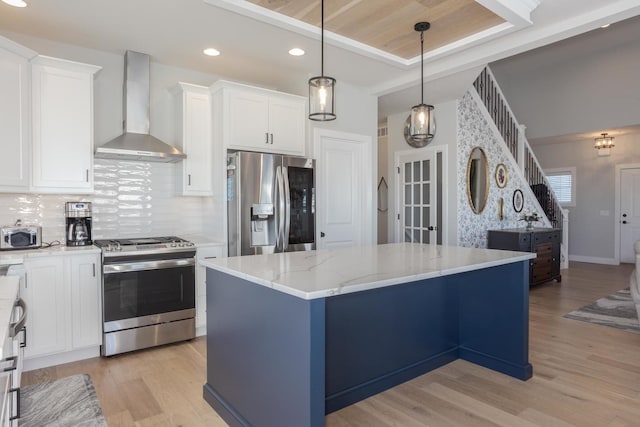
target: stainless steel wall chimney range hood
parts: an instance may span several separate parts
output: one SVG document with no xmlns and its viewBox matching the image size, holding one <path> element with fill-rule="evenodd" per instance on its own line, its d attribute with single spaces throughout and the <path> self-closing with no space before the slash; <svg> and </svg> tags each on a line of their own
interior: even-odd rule
<svg viewBox="0 0 640 427">
<path fill-rule="evenodd" d="M 124 134 L 95 149 L 95 158 L 137 161 L 162 162 L 176 162 L 186 158 L 186 155 L 176 148 L 150 135 L 149 111 L 150 95 L 150 57 L 146 54 L 131 51 L 127 51 L 125 57 L 124 96 Z"/>
</svg>

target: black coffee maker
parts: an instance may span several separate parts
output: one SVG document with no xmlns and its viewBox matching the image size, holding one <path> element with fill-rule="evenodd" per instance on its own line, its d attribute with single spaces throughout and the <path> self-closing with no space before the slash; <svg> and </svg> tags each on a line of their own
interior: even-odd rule
<svg viewBox="0 0 640 427">
<path fill-rule="evenodd" d="M 67 202 L 65 205 L 66 229 L 66 246 L 85 246 L 93 244 L 92 240 L 91 227 L 92 220 L 91 213 L 91 202 Z"/>
</svg>

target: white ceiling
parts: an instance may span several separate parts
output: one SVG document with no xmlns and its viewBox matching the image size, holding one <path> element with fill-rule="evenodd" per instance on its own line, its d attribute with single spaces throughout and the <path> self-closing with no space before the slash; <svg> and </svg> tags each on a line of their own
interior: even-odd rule
<svg viewBox="0 0 640 427">
<path fill-rule="evenodd" d="M 223 0 L 108 0 L 27 0 L 29 7 L 17 9 L 0 2 L 0 33 L 9 34 L 13 32 L 120 54 L 129 49 L 149 53 L 154 61 L 217 75 L 227 79 L 254 84 L 279 90 L 306 95 L 308 78 L 319 73 L 320 46 L 317 34 L 299 31 L 269 18 L 260 17 L 229 6 L 246 2 Z M 640 0 L 542 0 L 531 14 L 531 23 L 468 46 L 425 54 L 426 102 L 435 103 L 457 98 L 467 89 L 480 68 L 488 63 L 596 28 L 605 23 L 614 22 L 640 14 Z M 327 37 L 325 52 L 325 72 L 340 81 L 367 88 L 372 93 L 380 96 L 379 115 L 383 116 L 406 110 L 419 101 L 419 60 L 397 63 L 373 54 L 369 50 Z M 534 7 L 538 0 L 476 0 L 481 3 L 495 6 L 520 4 Z M 207 46 L 217 47 L 223 54 L 214 58 L 206 57 L 200 52 Z M 302 47 L 308 53 L 302 57 L 292 57 L 286 52 L 293 47 Z M 407 26 L 413 27 L 414 22 L 407 22 Z"/>
</svg>

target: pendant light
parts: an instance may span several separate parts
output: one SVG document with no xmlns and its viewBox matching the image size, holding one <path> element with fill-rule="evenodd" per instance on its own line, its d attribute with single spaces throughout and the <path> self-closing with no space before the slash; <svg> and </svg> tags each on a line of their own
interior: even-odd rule
<svg viewBox="0 0 640 427">
<path fill-rule="evenodd" d="M 316 121 L 330 121 L 336 119 L 335 108 L 334 87 L 335 89 L 336 79 L 324 75 L 324 0 L 321 0 L 321 75 L 309 79 L 309 119 Z"/>
<path fill-rule="evenodd" d="M 421 104 L 412 107 L 409 126 L 409 137 L 413 143 L 409 144 L 415 147 L 422 147 L 428 144 L 433 138 L 435 134 L 435 122 L 434 107 L 424 103 L 424 62 L 423 58 L 424 54 L 424 32 L 430 28 L 430 22 L 419 22 L 414 25 L 414 30 L 420 32 L 421 52 Z"/>
</svg>

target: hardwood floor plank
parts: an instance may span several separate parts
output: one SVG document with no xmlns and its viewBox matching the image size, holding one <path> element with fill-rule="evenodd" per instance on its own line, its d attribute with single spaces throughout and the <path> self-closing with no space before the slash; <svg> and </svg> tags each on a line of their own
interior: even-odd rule
<svg viewBox="0 0 640 427">
<path fill-rule="evenodd" d="M 563 270 L 562 284 L 553 282 L 530 289 L 530 359 L 533 366 L 533 379 L 524 382 L 462 360 L 457 360 L 441 368 L 326 416 L 326 425 L 330 427 L 386 427 L 517 426 L 521 425 L 547 427 L 587 426 L 640 427 L 640 335 L 562 317 L 563 315 L 628 286 L 632 265 L 608 266 L 571 262 L 569 270 Z M 109 426 L 208 426 L 221 427 L 226 425 L 202 398 L 202 387 L 206 379 L 206 339 L 200 338 L 188 342 L 106 358 L 97 358 L 24 373 L 22 381 L 25 385 L 87 372 L 91 377 Z"/>
</svg>

